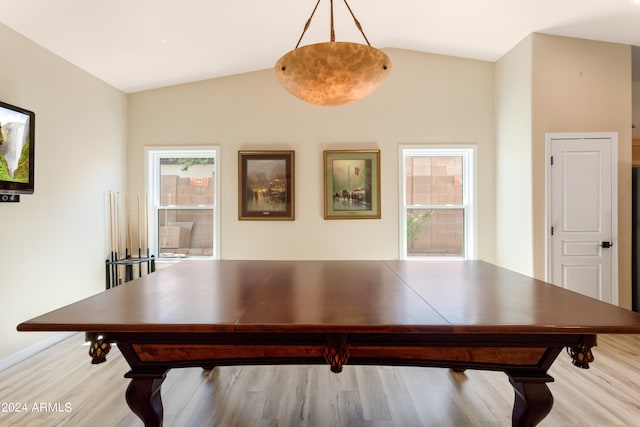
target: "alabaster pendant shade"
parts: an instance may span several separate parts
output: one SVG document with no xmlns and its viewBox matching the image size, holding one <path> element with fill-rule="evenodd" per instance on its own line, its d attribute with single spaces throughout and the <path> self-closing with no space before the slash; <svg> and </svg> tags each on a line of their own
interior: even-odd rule
<svg viewBox="0 0 640 427">
<path fill-rule="evenodd" d="M 294 49 L 283 56 L 278 60 L 274 68 L 277 79 L 281 85 L 294 95 L 303 100 L 313 104 L 328 106 L 334 106 L 352 103 L 362 99 L 373 93 L 391 71 L 391 61 L 385 53 L 377 49 L 367 45 L 355 43 L 330 41 L 330 42 L 309 45 Z"/>
</svg>

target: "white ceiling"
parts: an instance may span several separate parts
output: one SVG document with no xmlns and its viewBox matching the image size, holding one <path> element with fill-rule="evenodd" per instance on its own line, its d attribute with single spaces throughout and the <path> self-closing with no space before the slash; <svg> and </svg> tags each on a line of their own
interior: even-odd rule
<svg viewBox="0 0 640 427">
<path fill-rule="evenodd" d="M 294 47 L 317 0 L 0 0 L 0 22 L 102 80 L 127 93 L 181 83 L 271 68 L 279 57 Z M 539 32 L 640 46 L 640 7 L 629 0 L 349 0 L 350 5 L 373 46 L 380 48 L 398 48 L 491 61 L 496 61 L 530 33 Z M 329 41 L 329 0 L 323 0 L 301 45 Z M 336 0 L 334 5 L 336 40 L 363 42 L 343 2 Z"/>
</svg>

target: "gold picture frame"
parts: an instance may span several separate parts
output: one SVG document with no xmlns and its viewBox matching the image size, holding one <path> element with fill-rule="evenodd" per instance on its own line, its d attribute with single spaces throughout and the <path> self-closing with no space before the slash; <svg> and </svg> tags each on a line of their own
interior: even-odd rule
<svg viewBox="0 0 640 427">
<path fill-rule="evenodd" d="M 281 151 L 266 150 L 262 151 L 238 151 L 239 188 L 239 220 L 295 220 L 294 151 Z"/>
<path fill-rule="evenodd" d="M 381 219 L 380 192 L 380 150 L 324 150 L 324 219 Z"/>
</svg>

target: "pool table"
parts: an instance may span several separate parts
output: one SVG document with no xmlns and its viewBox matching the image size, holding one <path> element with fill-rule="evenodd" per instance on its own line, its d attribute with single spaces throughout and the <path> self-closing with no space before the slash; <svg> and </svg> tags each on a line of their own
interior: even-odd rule
<svg viewBox="0 0 640 427">
<path fill-rule="evenodd" d="M 187 260 L 30 320 L 17 325 L 19 331 L 82 331 L 88 335 L 92 363 L 104 363 L 112 343 L 116 343 L 132 369 L 124 375 L 131 380 L 126 393 L 127 404 L 149 426 L 163 425 L 163 411 L 160 388 L 169 369 L 194 366 L 209 369 L 224 365 L 325 364 L 336 374 L 356 364 L 442 367 L 460 371 L 468 369 L 503 371 L 514 388 L 513 426 L 534 426 L 550 412 L 554 400 L 546 384 L 554 379 L 546 372 L 564 350 L 575 366 L 588 369 L 598 333 L 640 334 L 640 314 L 605 303 L 482 261 L 301 261 Z"/>
</svg>

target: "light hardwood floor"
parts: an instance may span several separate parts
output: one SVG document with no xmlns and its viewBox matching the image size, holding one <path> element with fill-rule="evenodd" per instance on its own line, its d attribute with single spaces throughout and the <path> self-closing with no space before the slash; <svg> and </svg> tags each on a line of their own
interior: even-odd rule
<svg viewBox="0 0 640 427">
<path fill-rule="evenodd" d="M 242 367 L 221 367 L 209 372 L 196 368 L 171 370 L 162 388 L 165 412 L 165 426 L 319 426 L 399 426 L 509 426 L 514 391 L 503 373 L 472 371 L 458 373 L 435 368 L 346 366 L 342 374 L 332 374 L 327 366 L 246 366 Z M 0 372 L 0 426 L 102 426 L 142 426 L 141 422 L 128 408 L 123 397 L 129 381 L 122 376 L 129 367 L 116 348 L 112 349 L 106 364 L 91 366 L 87 347 L 81 347 L 83 335 L 78 334 L 23 362 Z M 549 372 L 557 380 L 549 386 L 555 398 L 554 408 L 540 426 L 640 426 L 640 335 L 622 336 L 605 335 L 599 337 L 599 346 L 594 349 L 595 361 L 588 371 L 572 366 L 567 354 L 561 354 Z M 19 404 L 23 412 L 16 412 L 12 404 Z"/>
</svg>

